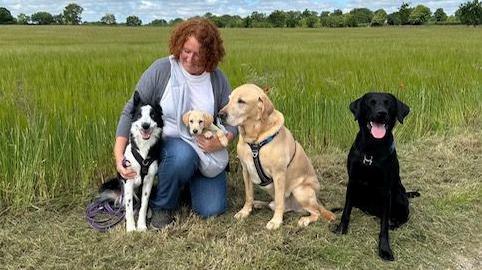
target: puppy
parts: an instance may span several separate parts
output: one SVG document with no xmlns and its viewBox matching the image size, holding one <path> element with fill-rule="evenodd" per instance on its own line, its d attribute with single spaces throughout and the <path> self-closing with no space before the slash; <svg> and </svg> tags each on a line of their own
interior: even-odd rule
<svg viewBox="0 0 482 270">
<path fill-rule="evenodd" d="M 368 93 L 350 104 L 350 109 L 359 123 L 359 131 L 348 155 L 347 166 L 349 179 L 347 187 L 345 204 L 340 224 L 333 231 L 338 234 L 347 234 L 352 207 L 356 207 L 368 214 L 378 216 L 381 220 L 378 249 L 380 257 L 385 260 L 395 260 L 390 245 L 388 232 L 389 226 L 393 229 L 407 222 L 409 215 L 409 197 L 419 196 L 418 192 L 407 193 L 401 182 L 399 174 L 399 165 L 392 130 L 398 120 L 401 124 L 410 111 L 409 107 L 394 96 L 387 93 Z"/>
<path fill-rule="evenodd" d="M 316 194 L 320 187 L 315 171 L 309 159 L 300 144 L 295 141 L 291 133 L 284 125 L 284 117 L 281 112 L 275 110 L 272 103 L 262 89 L 252 84 L 246 84 L 234 89 L 229 98 L 229 103 L 220 111 L 220 115 L 228 124 L 239 127 L 239 138 L 237 146 L 237 155 L 242 165 L 245 190 L 245 203 L 243 207 L 234 217 L 238 219 L 246 218 L 251 213 L 252 208 L 265 203 L 254 201 L 253 184 L 257 184 L 271 195 L 275 202 L 270 204 L 274 210 L 273 218 L 266 225 L 267 229 L 278 229 L 282 223 L 284 212 L 292 210 L 300 212 L 309 212 L 309 216 L 300 218 L 298 225 L 305 226 L 317 220 L 321 214 L 327 221 L 332 221 L 336 218 L 333 213 L 327 210 L 318 202 Z"/>
<path fill-rule="evenodd" d="M 162 109 L 157 101 L 154 107 L 142 102 L 138 92 L 136 91 L 133 98 L 133 108 L 131 112 L 132 122 L 129 141 L 124 154 L 125 159 L 124 161 L 125 167 L 130 166 L 137 174 L 135 178 L 126 180 L 119 176 L 103 184 L 100 189 L 101 193 L 100 197 L 109 198 L 117 202 L 120 201 L 120 195 L 123 189 L 125 210 L 126 228 L 127 232 L 136 230 L 133 207 L 135 192 L 139 187 L 142 189 L 141 198 L 141 205 L 138 218 L 137 227 L 138 232 L 147 230 L 146 221 L 146 217 L 149 198 L 156 173 L 158 169 L 158 164 L 162 142 L 161 136 L 163 126 Z"/>
<path fill-rule="evenodd" d="M 218 138 L 221 144 L 225 147 L 228 145 L 228 140 L 224 132 L 212 122 L 214 122 L 213 116 L 206 112 L 199 111 L 195 110 L 192 110 L 185 113 L 182 118 L 183 122 L 189 129 L 189 133 L 193 136 L 202 134 L 206 138 L 212 138 L 214 133 Z"/>
</svg>

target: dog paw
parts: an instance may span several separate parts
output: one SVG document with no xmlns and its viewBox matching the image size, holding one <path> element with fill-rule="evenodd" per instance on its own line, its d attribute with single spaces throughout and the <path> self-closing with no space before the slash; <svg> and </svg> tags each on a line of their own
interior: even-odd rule
<svg viewBox="0 0 482 270">
<path fill-rule="evenodd" d="M 379 255 L 383 260 L 390 261 L 394 261 L 394 258 L 393 253 L 390 248 L 379 248 Z"/>
<path fill-rule="evenodd" d="M 339 235 L 342 234 L 346 234 L 348 229 L 348 226 L 346 226 L 341 223 L 337 225 L 332 229 L 332 232 Z"/>
<path fill-rule="evenodd" d="M 276 220 L 272 219 L 266 224 L 266 228 L 269 230 L 273 230 L 277 229 L 281 226 L 282 222 L 281 220 Z"/>
<path fill-rule="evenodd" d="M 330 211 L 325 211 L 327 212 L 323 213 L 323 216 L 327 221 L 332 222 L 336 220 L 336 215 Z"/>
<path fill-rule="evenodd" d="M 298 224 L 299 227 L 304 227 L 308 226 L 311 222 L 310 218 L 308 217 L 303 217 L 299 219 Z"/>
<path fill-rule="evenodd" d="M 204 137 L 208 139 L 212 138 L 213 137 L 213 133 L 211 131 L 207 131 L 204 133 Z"/>
<path fill-rule="evenodd" d="M 250 215 L 251 210 L 243 208 L 244 209 L 242 209 L 237 213 L 236 213 L 234 217 L 239 220 L 241 219 L 245 219 L 246 218 Z"/>
<path fill-rule="evenodd" d="M 137 231 L 142 232 L 147 231 L 147 226 L 145 225 L 140 225 L 137 227 Z"/>
<path fill-rule="evenodd" d="M 134 225 L 126 225 L 126 231 L 129 232 L 136 231 L 136 229 Z"/>
<path fill-rule="evenodd" d="M 225 147 L 228 145 L 228 139 L 224 136 L 223 136 L 219 138 L 221 144 Z"/>
</svg>

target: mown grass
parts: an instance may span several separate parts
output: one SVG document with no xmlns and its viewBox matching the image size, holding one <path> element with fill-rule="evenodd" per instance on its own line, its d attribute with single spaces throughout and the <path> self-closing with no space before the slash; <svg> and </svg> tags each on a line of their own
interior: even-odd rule
<svg viewBox="0 0 482 270">
<path fill-rule="evenodd" d="M 350 101 L 369 90 L 384 90 L 394 93 L 411 106 L 412 112 L 405 124 L 397 128 L 397 139 L 401 142 L 408 142 L 430 133 L 443 133 L 455 127 L 481 127 L 481 112 L 482 32 L 480 28 L 460 27 L 422 27 L 418 28 L 302 29 L 232 29 L 222 30 L 228 55 L 221 66 L 234 87 L 249 81 L 272 87 L 270 94 L 278 109 L 285 114 L 287 123 L 297 138 L 312 155 L 328 147 L 347 149 L 352 139 L 350 131 L 357 127 L 347 108 Z M 166 46 L 169 32 L 168 28 L 146 28 L 43 26 L 10 26 L 1 28 L 0 35 L 0 173 L 0 208 L 12 207 L 17 208 L 63 196 L 86 196 L 105 176 L 114 173 L 111 151 L 116 123 L 122 107 L 131 94 L 140 75 L 157 58 L 167 55 Z"/>
<path fill-rule="evenodd" d="M 96 232 L 89 228 L 84 219 L 85 197 L 75 197 L 37 206 L 23 211 L 11 211 L 0 218 L 0 264 L 2 269 L 228 269 L 480 269 L 482 252 L 480 244 L 482 226 L 480 222 L 482 190 L 481 182 L 482 152 L 482 135 L 479 130 L 417 139 L 413 142 L 398 144 L 397 149 L 401 164 L 401 178 L 408 190 L 418 190 L 422 196 L 411 200 L 411 216 L 409 222 L 397 230 L 389 232 L 396 261 L 384 263 L 377 255 L 379 220 L 361 213 L 357 208 L 353 211 L 348 235 L 336 236 L 330 232 L 330 225 L 323 221 L 315 223 L 304 229 L 297 228 L 298 214 L 286 214 L 283 226 L 278 231 L 268 231 L 264 227 L 273 214 L 267 209 L 255 211 L 247 220 L 239 222 L 232 217 L 243 205 L 243 185 L 239 170 L 230 173 L 228 213 L 214 219 L 202 220 L 185 209 L 178 214 L 176 226 L 161 232 L 131 233 L 127 235 L 121 226 L 109 233 L 104 234 Z M 342 206 L 346 187 L 345 152 L 335 148 L 329 148 L 324 153 L 311 156 L 322 185 L 322 190 L 319 197 L 328 208 Z M 266 194 L 257 191 L 257 199 L 267 199 Z"/>
</svg>

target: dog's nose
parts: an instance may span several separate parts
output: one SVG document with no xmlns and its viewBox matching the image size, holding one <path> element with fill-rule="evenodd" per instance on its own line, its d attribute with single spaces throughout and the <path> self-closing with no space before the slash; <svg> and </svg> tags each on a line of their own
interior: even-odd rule
<svg viewBox="0 0 482 270">
<path fill-rule="evenodd" d="M 380 120 L 382 120 L 386 119 L 388 113 L 387 112 L 383 110 L 384 111 L 378 111 L 376 115 L 376 118 Z"/>
<path fill-rule="evenodd" d="M 197 134 L 198 130 L 196 129 L 194 129 L 193 132 L 195 134 Z"/>
<path fill-rule="evenodd" d="M 218 113 L 218 115 L 223 122 L 226 120 L 227 116 L 227 112 L 226 112 L 222 110 Z"/>
<path fill-rule="evenodd" d="M 150 124 L 145 122 L 146 123 L 142 123 L 142 128 L 146 130 L 150 128 Z"/>
</svg>

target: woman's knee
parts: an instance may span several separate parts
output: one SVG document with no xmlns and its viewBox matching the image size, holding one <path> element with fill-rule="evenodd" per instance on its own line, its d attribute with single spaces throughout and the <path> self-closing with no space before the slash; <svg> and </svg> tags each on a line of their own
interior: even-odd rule
<svg viewBox="0 0 482 270">
<path fill-rule="evenodd" d="M 200 216 L 202 218 L 206 219 L 212 217 L 218 216 L 222 214 L 226 211 L 226 203 L 224 202 L 221 202 L 217 203 L 212 203 L 208 205 L 204 205 L 194 208 L 193 207 L 194 212 Z"/>
</svg>

